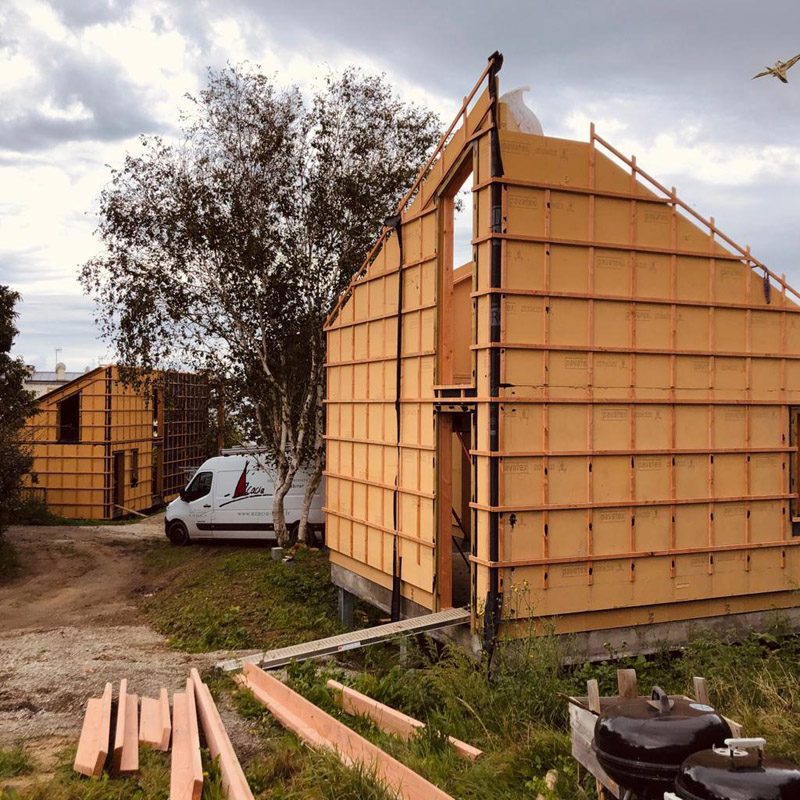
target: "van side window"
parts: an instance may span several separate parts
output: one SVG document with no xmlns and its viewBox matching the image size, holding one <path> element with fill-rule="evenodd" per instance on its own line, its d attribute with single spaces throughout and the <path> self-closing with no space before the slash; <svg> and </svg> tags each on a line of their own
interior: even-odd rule
<svg viewBox="0 0 800 800">
<path fill-rule="evenodd" d="M 209 471 L 196 474 L 186 490 L 187 500 L 195 500 L 205 496 L 209 493 L 212 485 L 213 473 Z"/>
</svg>

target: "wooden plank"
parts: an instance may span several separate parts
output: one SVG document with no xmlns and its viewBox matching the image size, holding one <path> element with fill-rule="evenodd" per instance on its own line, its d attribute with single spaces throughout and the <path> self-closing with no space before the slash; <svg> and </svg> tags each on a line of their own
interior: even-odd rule
<svg viewBox="0 0 800 800">
<path fill-rule="evenodd" d="M 127 692 L 128 679 L 121 679 L 117 707 L 117 716 L 115 729 L 113 759 L 113 770 L 119 773 L 129 773 L 136 772 L 139 766 L 138 753 L 138 696 Z"/>
<path fill-rule="evenodd" d="M 197 670 L 193 668 L 190 676 L 194 687 L 196 705 L 206 741 L 212 758 L 218 758 L 223 788 L 229 800 L 253 800 L 253 795 L 226 731 L 209 689 L 202 681 Z"/>
<path fill-rule="evenodd" d="M 598 716 L 591 711 L 573 702 L 569 702 L 569 709 L 571 732 L 572 755 L 581 765 L 585 767 L 602 786 L 616 798 L 620 797 L 620 787 L 605 771 L 601 766 L 592 747 L 595 724 Z"/>
<path fill-rule="evenodd" d="M 328 688 L 332 690 L 335 698 L 345 712 L 352 715 L 366 716 L 381 730 L 407 740 L 416 737 L 426 726 L 422 722 L 331 679 L 327 683 Z M 476 760 L 483 754 L 482 750 L 448 735 L 448 741 L 458 755 L 471 760 Z"/>
<path fill-rule="evenodd" d="M 200 800 L 203 786 L 203 777 L 199 746 L 199 739 L 193 688 L 187 685 L 187 691 L 173 694 L 173 735 L 169 800 Z"/>
<path fill-rule="evenodd" d="M 709 693 L 706 678 L 695 676 L 693 678 L 694 696 L 697 702 L 706 705 L 710 705 Z"/>
<path fill-rule="evenodd" d="M 600 700 L 599 685 L 597 679 L 589 679 L 587 682 L 587 692 L 588 706 L 591 711 L 599 715 L 601 709 Z"/>
<path fill-rule="evenodd" d="M 620 697 L 625 698 L 634 698 L 638 696 L 637 678 L 635 669 L 618 669 L 617 674 L 618 692 Z"/>
<path fill-rule="evenodd" d="M 466 624 L 470 622 L 470 613 L 467 609 L 451 608 L 442 611 L 405 619 L 355 631 L 350 631 L 334 636 L 264 652 L 250 656 L 218 662 L 215 666 L 226 671 L 240 670 L 248 663 L 260 664 L 265 669 L 276 668 L 297 661 L 333 654 L 363 647 L 397 637 L 404 636 Z"/>
<path fill-rule="evenodd" d="M 358 767 L 375 774 L 376 779 L 398 795 L 403 800 L 453 800 L 450 796 L 415 772 L 289 688 L 272 676 L 252 664 L 248 663 L 239 679 L 276 717 L 285 726 L 313 746 L 335 751 L 345 765 Z"/>
<path fill-rule="evenodd" d="M 169 748 L 171 733 L 171 726 L 170 709 L 167 688 L 162 688 L 160 691 L 159 703 L 161 708 L 162 734 L 158 749 L 166 752 Z"/>
<path fill-rule="evenodd" d="M 99 777 L 102 773 L 105 762 L 109 752 L 112 696 L 112 683 L 106 683 L 104 692 L 101 698 L 92 698 L 88 700 L 74 765 L 74 770 L 79 773 L 91 777 Z"/>
<path fill-rule="evenodd" d="M 162 688 L 158 699 L 146 697 L 141 698 L 139 738 L 140 743 L 147 745 L 157 750 L 168 751 L 171 728 L 169 703 L 166 689 Z"/>
</svg>

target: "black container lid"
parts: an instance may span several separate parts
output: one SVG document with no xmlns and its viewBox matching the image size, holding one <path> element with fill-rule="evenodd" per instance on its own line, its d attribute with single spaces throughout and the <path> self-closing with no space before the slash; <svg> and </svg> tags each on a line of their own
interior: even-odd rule
<svg viewBox="0 0 800 800">
<path fill-rule="evenodd" d="M 599 717 L 595 727 L 595 749 L 614 758 L 665 765 L 672 764 L 677 768 L 689 754 L 721 744 L 732 735 L 728 724 L 712 707 L 684 698 L 668 698 L 660 687 L 655 687 L 650 700 L 641 697 L 622 700 L 616 703 Z"/>
<path fill-rule="evenodd" d="M 685 760 L 675 782 L 675 787 L 679 797 L 690 800 L 800 800 L 800 768 L 789 762 L 764 757 L 763 750 L 765 739 L 728 739 L 724 746 L 702 751 L 694 754 Z"/>
</svg>

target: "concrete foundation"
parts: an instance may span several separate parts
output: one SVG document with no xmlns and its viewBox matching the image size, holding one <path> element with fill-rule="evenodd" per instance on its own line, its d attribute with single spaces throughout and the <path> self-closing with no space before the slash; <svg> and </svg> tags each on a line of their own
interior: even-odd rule
<svg viewBox="0 0 800 800">
<path fill-rule="evenodd" d="M 707 632 L 739 638 L 752 631 L 764 630 L 778 623 L 787 624 L 794 629 L 800 630 L 800 608 L 791 608 L 714 616 L 702 619 L 684 620 L 635 626 L 611 628 L 578 633 L 560 634 L 565 640 L 565 662 L 570 663 L 582 663 L 588 661 L 601 661 L 627 656 L 653 653 L 663 649 L 677 649 L 686 645 L 692 636 Z M 340 591 L 340 613 L 342 608 L 342 598 L 355 596 L 389 614 L 391 606 L 391 591 L 338 565 L 331 565 L 331 579 Z M 478 658 L 481 651 L 481 638 L 464 626 L 430 633 L 432 637 L 440 641 L 454 642 Z M 407 618 L 430 613 L 427 609 L 403 597 L 401 608 L 402 617 Z"/>
</svg>

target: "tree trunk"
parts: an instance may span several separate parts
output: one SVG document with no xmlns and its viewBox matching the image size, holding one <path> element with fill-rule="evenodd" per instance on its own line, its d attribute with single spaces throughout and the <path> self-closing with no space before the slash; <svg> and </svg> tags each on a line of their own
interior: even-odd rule
<svg viewBox="0 0 800 800">
<path fill-rule="evenodd" d="M 272 509 L 274 530 L 278 546 L 284 547 L 288 547 L 293 544 L 291 535 L 286 525 L 284 502 L 285 497 L 291 487 L 296 470 L 290 469 L 280 484 L 276 483 Z"/>
<path fill-rule="evenodd" d="M 309 480 L 304 495 L 299 526 L 299 540 L 310 546 L 314 546 L 316 543 L 308 522 L 309 512 L 315 494 L 320 484 L 325 463 L 324 416 L 325 412 L 324 399 L 324 370 L 320 370 L 315 376 L 316 382 L 314 416 L 314 434 L 313 457 L 309 470 Z M 324 343 L 320 343 L 323 354 L 317 363 L 324 363 Z"/>
<path fill-rule="evenodd" d="M 308 521 L 310 509 L 315 494 L 319 486 L 322 476 L 324 465 L 322 459 L 316 459 L 305 492 L 302 505 L 299 526 L 298 539 L 309 546 L 316 546 L 316 540 Z"/>
</svg>

